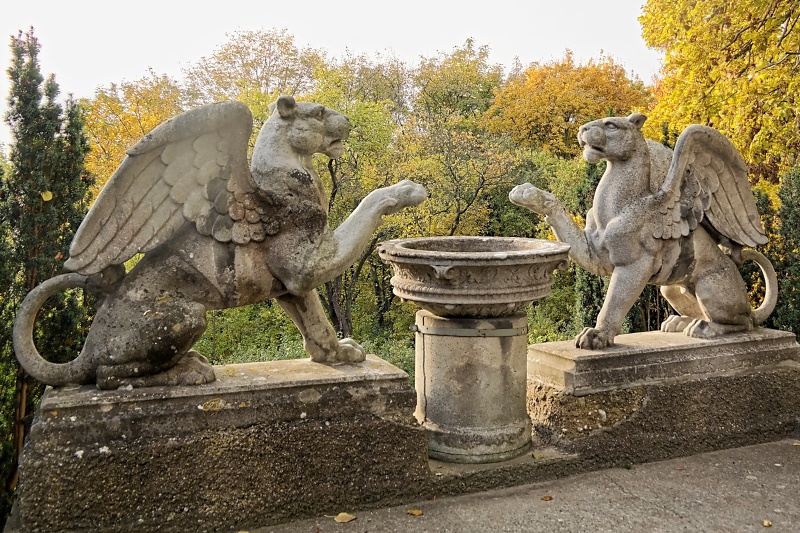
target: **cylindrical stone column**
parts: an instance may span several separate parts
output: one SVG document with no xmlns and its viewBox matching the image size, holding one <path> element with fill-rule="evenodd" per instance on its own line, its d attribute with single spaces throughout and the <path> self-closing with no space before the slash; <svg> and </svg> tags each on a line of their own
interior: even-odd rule
<svg viewBox="0 0 800 533">
<path fill-rule="evenodd" d="M 486 463 L 506 460 L 525 453 L 531 446 L 531 423 L 526 410 L 527 343 L 527 317 L 521 314 L 502 318 L 469 319 L 440 317 L 423 310 L 416 313 L 416 344 L 415 383 L 418 401 L 415 416 L 426 429 L 429 437 L 429 456 L 434 459 L 464 463 Z"/>
</svg>

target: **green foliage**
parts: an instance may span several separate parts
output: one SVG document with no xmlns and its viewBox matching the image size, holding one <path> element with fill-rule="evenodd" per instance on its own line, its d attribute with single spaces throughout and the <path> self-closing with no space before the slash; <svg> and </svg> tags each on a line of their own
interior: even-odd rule
<svg viewBox="0 0 800 533">
<path fill-rule="evenodd" d="M 307 357 L 302 345 L 302 338 L 290 319 L 274 301 L 268 301 L 243 307 L 208 312 L 208 328 L 201 339 L 193 347 L 208 358 L 213 365 L 300 358 Z"/>
<path fill-rule="evenodd" d="M 16 310 L 27 292 L 43 281 L 60 273 L 69 243 L 86 210 L 87 193 L 93 181 L 82 165 L 89 145 L 84 132 L 84 110 L 69 98 L 64 108 L 57 102 L 58 86 L 52 76 L 45 80 L 40 71 L 38 59 L 39 44 L 32 31 L 11 38 L 12 62 L 8 72 L 11 82 L 8 113 L 5 118 L 14 139 L 9 152 L 9 166 L 0 184 L 0 277 L 2 281 L 0 297 L 0 363 L 3 375 L 0 415 L 2 419 L 3 497 L 0 506 L 4 506 L 15 485 L 15 457 L 21 453 L 22 438 L 42 387 L 30 381 L 18 367 L 11 343 L 11 324 Z M 68 291 L 48 300 L 39 315 L 34 339 L 41 352 L 53 361 L 62 362 L 75 357 L 80 349 L 92 309 L 77 291 Z"/>
<path fill-rule="evenodd" d="M 777 217 L 779 222 L 777 246 L 779 256 L 776 266 L 779 278 L 779 299 L 772 320 L 775 327 L 800 334 L 800 167 L 796 167 L 781 176 L 779 191 L 780 206 Z"/>
<path fill-rule="evenodd" d="M 575 305 L 574 303 L 576 328 L 580 330 L 584 327 L 594 326 L 603 303 L 605 292 L 607 288 L 603 278 L 587 271 L 576 265 L 575 286 Z M 587 213 L 592 206 L 595 191 L 605 170 L 605 161 L 597 165 L 587 165 L 583 181 L 579 185 L 576 190 L 577 212 L 585 219 Z"/>
<path fill-rule="evenodd" d="M 565 271 L 556 271 L 553 276 L 553 285 L 551 293 L 547 298 L 533 303 L 528 309 L 529 335 L 529 341 L 533 343 L 552 342 L 571 339 L 581 330 L 576 326 L 572 311 L 576 297 L 575 288 L 575 278 L 576 266 L 572 263 Z"/>
</svg>

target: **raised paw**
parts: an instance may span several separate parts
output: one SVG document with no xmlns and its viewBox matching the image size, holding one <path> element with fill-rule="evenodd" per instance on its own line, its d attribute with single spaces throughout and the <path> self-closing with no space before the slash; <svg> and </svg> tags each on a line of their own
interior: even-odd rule
<svg viewBox="0 0 800 533">
<path fill-rule="evenodd" d="M 680 315 L 671 315 L 661 323 L 660 330 L 663 332 L 682 332 L 695 320 L 692 317 Z"/>
<path fill-rule="evenodd" d="M 516 205 L 526 208 L 536 213 L 544 215 L 549 215 L 557 204 L 557 200 L 554 195 L 538 188 L 529 183 L 525 183 L 514 187 L 509 194 L 509 200 Z"/>
<path fill-rule="evenodd" d="M 590 327 L 586 327 L 575 339 L 575 346 L 578 348 L 590 350 L 595 350 L 605 348 L 613 345 L 614 336 L 609 333 L 609 332 Z"/>
<path fill-rule="evenodd" d="M 381 195 L 381 211 L 385 214 L 391 214 L 396 213 L 405 208 L 416 206 L 423 202 L 427 197 L 427 191 L 423 186 L 409 180 L 402 180 L 401 182 L 375 191 L 374 192 Z"/>
</svg>

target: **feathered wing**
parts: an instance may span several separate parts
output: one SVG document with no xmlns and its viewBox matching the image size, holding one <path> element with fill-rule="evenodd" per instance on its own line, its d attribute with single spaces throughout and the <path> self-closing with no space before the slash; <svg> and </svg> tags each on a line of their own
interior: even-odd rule
<svg viewBox="0 0 800 533">
<path fill-rule="evenodd" d="M 247 157 L 248 142 L 253 126 L 252 116 L 246 105 L 236 102 L 222 102 L 187 112 L 161 124 L 130 149 L 126 158 L 104 187 L 76 233 L 70 247 L 70 258 L 65 265 L 67 269 L 87 275 L 99 272 L 111 265 L 123 263 L 137 253 L 149 251 L 166 242 L 188 222 L 194 222 L 200 234 L 209 235 L 222 242 L 232 241 L 239 243 L 263 240 L 266 234 L 261 218 L 265 214 L 254 195 L 255 186 L 249 172 Z"/>
<path fill-rule="evenodd" d="M 738 151 L 728 139 L 715 129 L 700 125 L 691 125 L 678 137 L 669 171 L 657 197 L 662 198 L 658 215 L 659 223 L 653 233 L 655 238 L 670 239 L 688 235 L 705 218 L 723 236 L 741 245 L 754 247 L 767 242 L 747 176 L 747 167 Z"/>
</svg>

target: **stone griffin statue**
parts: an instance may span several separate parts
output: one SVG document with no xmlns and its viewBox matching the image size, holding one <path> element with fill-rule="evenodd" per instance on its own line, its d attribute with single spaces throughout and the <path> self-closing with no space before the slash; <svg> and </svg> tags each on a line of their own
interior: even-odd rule
<svg viewBox="0 0 800 533">
<path fill-rule="evenodd" d="M 771 264 L 761 253 L 743 246 L 753 247 L 767 243 L 747 177 L 747 167 L 732 143 L 718 131 L 702 125 L 690 125 L 678 139 L 674 151 L 653 141 L 646 141 L 640 130 L 647 117 L 638 113 L 627 117 L 612 117 L 589 122 L 581 127 L 577 139 L 589 164 L 607 160 L 607 167 L 595 193 L 593 205 L 587 214 L 585 229 L 581 229 L 553 195 L 527 183 L 516 187 L 509 194 L 511 202 L 543 215 L 559 240 L 571 245 L 570 257 L 589 272 L 610 277 L 609 287 L 595 327 L 586 327 L 576 338 L 577 348 L 599 349 L 612 345 L 625 316 L 647 284 L 661 286 L 661 292 L 679 314 L 670 316 L 660 325 L 663 332 L 680 332 L 696 338 L 709 338 L 732 332 L 747 331 L 764 322 L 775 307 L 777 296 L 777 278 Z M 766 280 L 766 295 L 759 309 L 751 309 L 745 284 L 737 268 L 746 260 L 756 261 Z"/>
<path fill-rule="evenodd" d="M 350 127 L 347 117 L 321 105 L 297 101 L 291 96 L 281 96 L 273 106 L 273 112 L 259 133 L 248 170 L 247 152 L 254 121 L 248 108 L 240 102 L 222 102 L 184 113 L 158 126 L 127 152 L 127 157 L 105 186 L 73 238 L 65 267 L 72 272 L 43 282 L 28 295 L 17 314 L 13 336 L 15 352 L 24 369 L 35 378 L 49 385 L 96 383 L 100 388 L 208 383 L 216 379 L 211 364 L 191 347 L 206 330 L 206 311 L 245 305 L 274 297 L 302 333 L 305 349 L 316 362 L 360 362 L 366 357 L 363 349 L 351 339 L 338 340 L 314 289 L 339 275 L 359 257 L 384 216 L 421 203 L 427 196 L 423 187 L 408 180 L 371 192 L 335 231 L 328 227 L 325 191 L 311 161 L 316 152 L 334 159 L 342 155 Z M 67 364 L 54 364 L 43 359 L 34 346 L 32 334 L 36 313 L 49 295 L 68 287 L 83 287 L 99 294 L 98 308 L 80 356 Z M 123 263 L 140 252 L 145 255 L 127 275 Z"/>
</svg>

